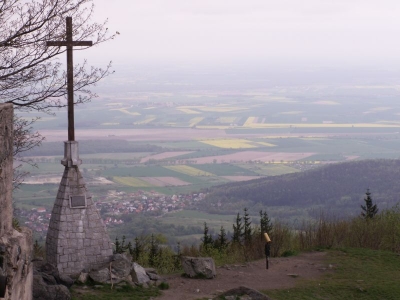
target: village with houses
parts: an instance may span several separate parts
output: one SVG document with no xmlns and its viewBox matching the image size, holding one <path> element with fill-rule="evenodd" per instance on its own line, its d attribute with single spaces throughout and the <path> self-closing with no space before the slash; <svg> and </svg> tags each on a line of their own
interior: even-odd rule
<svg viewBox="0 0 400 300">
<path fill-rule="evenodd" d="M 106 227 L 115 227 L 124 224 L 124 216 L 138 214 L 147 214 L 153 216 L 159 216 L 171 212 L 194 206 L 197 203 L 205 198 L 206 194 L 202 193 L 165 195 L 152 191 L 148 191 L 138 190 L 132 193 L 128 193 L 121 191 L 113 190 L 109 190 L 107 195 L 100 197 L 96 197 L 95 202 L 97 208 L 100 213 Z M 15 208 L 15 215 L 24 224 L 20 224 L 30 228 L 40 236 L 44 238 L 46 236 L 51 216 L 51 209 L 44 207 L 37 207 L 30 210 L 19 208 Z"/>
</svg>

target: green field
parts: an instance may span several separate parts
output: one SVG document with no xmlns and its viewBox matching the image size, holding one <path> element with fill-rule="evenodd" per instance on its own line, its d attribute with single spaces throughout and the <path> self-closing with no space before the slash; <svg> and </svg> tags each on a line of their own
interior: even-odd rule
<svg viewBox="0 0 400 300">
<path fill-rule="evenodd" d="M 398 254 L 390 252 L 369 250 L 365 249 L 343 249 L 343 250 L 328 251 L 327 263 L 334 266 L 334 271 L 324 275 L 322 279 L 307 281 L 302 281 L 300 277 L 296 288 L 276 290 L 267 290 L 263 292 L 272 298 L 278 300 L 305 299 L 335 299 L 339 300 L 346 299 L 389 299 L 398 299 L 400 294 L 400 286 L 397 279 L 400 278 L 400 262 Z"/>
</svg>

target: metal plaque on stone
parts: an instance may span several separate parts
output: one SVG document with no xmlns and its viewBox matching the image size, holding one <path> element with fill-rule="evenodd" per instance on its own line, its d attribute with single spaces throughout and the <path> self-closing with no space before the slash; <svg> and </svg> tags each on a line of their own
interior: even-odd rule
<svg viewBox="0 0 400 300">
<path fill-rule="evenodd" d="M 86 199 L 86 195 L 72 195 L 74 196 L 70 196 L 70 208 L 86 208 L 87 206 Z"/>
</svg>

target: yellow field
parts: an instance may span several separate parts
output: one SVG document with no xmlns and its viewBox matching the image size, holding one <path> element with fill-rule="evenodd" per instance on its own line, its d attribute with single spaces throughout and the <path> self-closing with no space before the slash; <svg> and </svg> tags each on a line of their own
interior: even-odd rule
<svg viewBox="0 0 400 300">
<path fill-rule="evenodd" d="M 212 139 L 210 140 L 201 140 L 200 142 L 217 147 L 222 148 L 231 148 L 235 149 L 246 148 L 256 148 L 256 146 L 250 143 L 252 143 L 252 142 L 248 140 L 242 139 Z"/>
<path fill-rule="evenodd" d="M 155 120 L 157 118 L 154 116 L 150 116 L 146 117 L 146 119 L 142 121 L 137 122 L 133 123 L 137 125 L 143 124 L 147 124 Z"/>
<path fill-rule="evenodd" d="M 141 115 L 140 113 L 136 112 L 131 112 L 126 109 L 127 108 L 122 108 L 120 109 L 111 109 L 109 110 L 115 111 L 119 111 L 126 114 L 136 116 Z"/>
<path fill-rule="evenodd" d="M 180 173 L 182 173 L 191 176 L 216 176 L 216 175 L 190 166 L 184 165 L 179 165 L 175 166 L 167 166 L 163 167 Z"/>
<path fill-rule="evenodd" d="M 178 107 L 177 110 L 181 111 L 187 114 L 200 114 L 200 112 L 194 110 L 189 108 L 182 107 Z"/>
<path fill-rule="evenodd" d="M 223 123 L 233 123 L 235 122 L 237 118 L 235 117 L 219 117 L 217 120 L 218 122 Z"/>
<path fill-rule="evenodd" d="M 135 187 L 151 187 L 154 185 L 149 184 L 149 183 L 138 178 L 132 177 L 122 177 L 114 176 L 113 179 L 115 182 L 123 185 Z"/>
<path fill-rule="evenodd" d="M 196 118 L 192 118 L 190 121 L 190 122 L 189 126 L 192 127 L 196 125 L 204 119 L 203 117 L 194 117 Z"/>
<path fill-rule="evenodd" d="M 257 118 L 258 117 L 248 117 L 246 121 L 243 125 L 243 127 L 251 127 L 255 124 L 256 124 L 258 123 L 254 123 Z"/>
</svg>

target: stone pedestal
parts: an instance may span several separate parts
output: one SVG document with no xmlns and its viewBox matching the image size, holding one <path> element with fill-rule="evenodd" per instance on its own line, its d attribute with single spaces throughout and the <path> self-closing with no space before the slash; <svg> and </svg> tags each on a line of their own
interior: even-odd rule
<svg viewBox="0 0 400 300">
<path fill-rule="evenodd" d="M 77 275 L 83 270 L 87 271 L 105 262 L 109 261 L 113 251 L 110 239 L 107 233 L 99 213 L 94 204 L 92 198 L 87 189 L 79 168 L 81 161 L 78 154 L 78 143 L 74 141 L 67 141 L 65 144 L 64 159 L 60 162 L 65 166 L 64 172 L 53 209 L 46 240 L 46 253 L 47 261 L 56 266 L 61 274 L 72 275 Z"/>
</svg>

